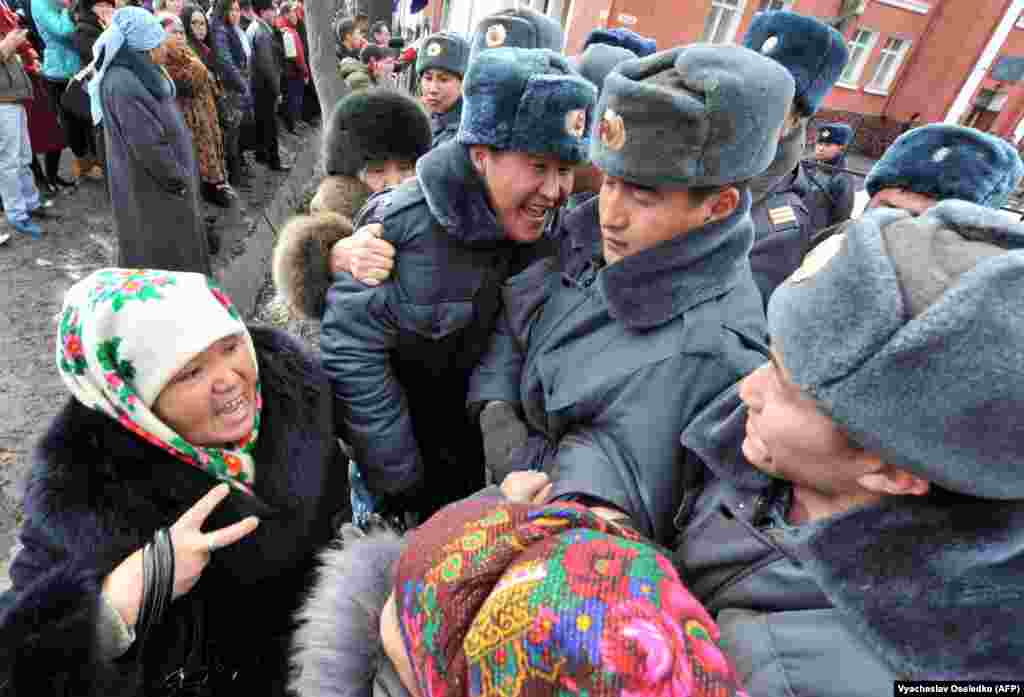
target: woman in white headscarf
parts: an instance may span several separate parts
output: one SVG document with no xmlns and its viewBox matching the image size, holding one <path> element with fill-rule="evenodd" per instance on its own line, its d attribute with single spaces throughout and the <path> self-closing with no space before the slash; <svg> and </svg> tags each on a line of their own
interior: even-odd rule
<svg viewBox="0 0 1024 697">
<path fill-rule="evenodd" d="M 88 83 L 94 121 L 104 125 L 111 200 L 119 244 L 118 266 L 136 268 L 158 268 L 210 274 L 211 270 L 206 233 L 200 217 L 198 195 L 199 181 L 191 135 L 176 104 L 174 83 L 160 66 L 167 36 L 158 19 L 142 8 L 126 7 L 114 12 L 111 23 L 94 45 L 96 76 Z"/>
<path fill-rule="evenodd" d="M 235 695 L 278 697 L 285 694 L 288 647 L 294 610 L 310 585 L 314 558 L 348 514 L 347 464 L 335 438 L 332 391 L 318 361 L 289 336 L 272 328 L 247 328 L 226 296 L 208 277 L 192 273 L 104 268 L 76 284 L 67 294 L 58 327 L 56 360 L 71 397 L 36 448 L 25 497 L 21 547 L 11 566 L 12 591 L 0 596 L 0 695 L 102 696 Z"/>
</svg>

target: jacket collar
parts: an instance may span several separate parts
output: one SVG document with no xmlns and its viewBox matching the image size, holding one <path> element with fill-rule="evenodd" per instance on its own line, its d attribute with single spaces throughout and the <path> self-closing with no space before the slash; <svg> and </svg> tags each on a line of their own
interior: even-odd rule
<svg viewBox="0 0 1024 697">
<path fill-rule="evenodd" d="M 704 302 L 728 292 L 749 272 L 748 256 L 753 244 L 754 232 L 750 216 L 751 196 L 745 190 L 737 210 L 726 219 L 709 224 L 626 258 L 601 270 L 598 277 L 598 286 L 609 307 L 610 316 L 631 329 L 647 329 L 662 325 Z M 600 237 L 599 218 L 595 210 L 599 203 L 599 195 L 566 216 L 566 231 L 577 248 L 599 250 L 597 241 Z"/>
<path fill-rule="evenodd" d="M 432 215 L 448 232 L 452 237 L 467 245 L 492 245 L 506 240 L 506 236 L 489 204 L 485 184 L 473 167 L 470 161 L 468 148 L 454 141 L 450 141 L 429 152 L 418 160 L 416 167 L 418 181 Z"/>
<path fill-rule="evenodd" d="M 461 95 L 448 111 L 441 114 L 432 114 L 431 119 L 433 130 L 435 134 L 445 129 L 454 123 L 457 126 L 460 122 L 463 103 Z"/>
</svg>

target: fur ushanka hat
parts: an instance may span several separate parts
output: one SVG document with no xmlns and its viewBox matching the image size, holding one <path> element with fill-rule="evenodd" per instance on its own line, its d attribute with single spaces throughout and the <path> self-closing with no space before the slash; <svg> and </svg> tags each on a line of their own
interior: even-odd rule
<svg viewBox="0 0 1024 697">
<path fill-rule="evenodd" d="M 427 37 L 417 54 L 416 71 L 417 77 L 421 76 L 426 70 L 435 69 L 444 70 L 461 78 L 465 75 L 469 60 L 469 42 L 457 34 L 449 32 L 440 32 Z"/>
<path fill-rule="evenodd" d="M 845 146 L 849 144 L 853 136 L 853 130 L 849 125 L 842 123 L 829 123 L 819 126 L 818 132 L 817 143 Z"/>
<path fill-rule="evenodd" d="M 484 18 L 478 24 L 471 40 L 470 63 L 483 51 L 496 48 L 548 49 L 560 54 L 563 50 L 564 38 L 561 26 L 557 21 L 528 8 L 519 8 L 501 11 Z"/>
<path fill-rule="evenodd" d="M 872 196 L 884 188 L 902 188 L 939 199 L 956 198 L 995 208 L 1001 208 L 1020 182 L 1024 171 L 1024 164 L 1016 150 L 1004 140 L 972 128 L 941 124 L 934 124 L 910 130 L 898 138 L 885 152 L 869 173 L 865 183 L 867 192 Z"/>
<path fill-rule="evenodd" d="M 645 57 L 657 52 L 657 43 L 655 39 L 646 37 L 626 28 L 619 27 L 610 29 L 596 29 L 589 34 L 584 43 L 584 51 L 594 45 L 607 45 L 628 50 L 640 57 Z"/>
<path fill-rule="evenodd" d="M 331 113 L 324 135 L 324 164 L 327 175 L 356 176 L 368 161 L 396 159 L 414 161 L 430 150 L 431 131 L 429 118 L 421 106 L 409 96 L 394 89 L 375 88 L 355 92 L 340 100 Z"/>
<path fill-rule="evenodd" d="M 464 82 L 463 109 L 457 141 L 464 145 L 487 145 L 504 150 L 553 155 L 568 162 L 578 163 L 586 160 L 589 146 L 589 133 L 597 90 L 571 68 L 566 58 L 549 50 L 504 48 L 485 51 L 472 60 Z"/>
</svg>

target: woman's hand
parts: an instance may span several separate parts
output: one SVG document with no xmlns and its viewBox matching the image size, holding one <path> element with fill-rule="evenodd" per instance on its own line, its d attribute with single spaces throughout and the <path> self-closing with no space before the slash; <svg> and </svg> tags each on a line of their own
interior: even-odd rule
<svg viewBox="0 0 1024 697">
<path fill-rule="evenodd" d="M 200 529 L 210 514 L 230 492 L 230 485 L 222 484 L 215 487 L 200 499 L 176 521 L 169 531 L 174 549 L 175 571 L 173 598 L 177 598 L 189 592 L 196 584 L 210 559 L 212 551 L 231 545 L 253 532 L 259 524 L 259 519 L 251 516 L 230 526 L 213 531 L 204 532 Z M 109 603 L 118 610 L 126 624 L 135 626 L 141 606 L 144 583 L 142 561 L 142 550 L 138 550 L 127 558 L 106 577 L 103 586 L 103 591 Z"/>
<path fill-rule="evenodd" d="M 515 471 L 506 476 L 500 487 L 507 499 L 511 502 L 540 504 L 545 502 L 551 491 L 552 485 L 547 474 L 543 472 L 533 471 Z"/>
</svg>

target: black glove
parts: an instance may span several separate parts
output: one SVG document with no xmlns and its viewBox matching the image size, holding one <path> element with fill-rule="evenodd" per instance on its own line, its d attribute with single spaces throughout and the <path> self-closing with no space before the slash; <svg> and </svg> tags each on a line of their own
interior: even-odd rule
<svg viewBox="0 0 1024 697">
<path fill-rule="evenodd" d="M 513 406 L 505 402 L 492 402 L 486 406 L 480 415 L 480 424 L 482 432 L 488 483 L 500 484 L 508 473 L 521 468 L 509 456 L 516 450 L 526 445 L 529 434 L 526 425 L 518 416 Z"/>
</svg>

